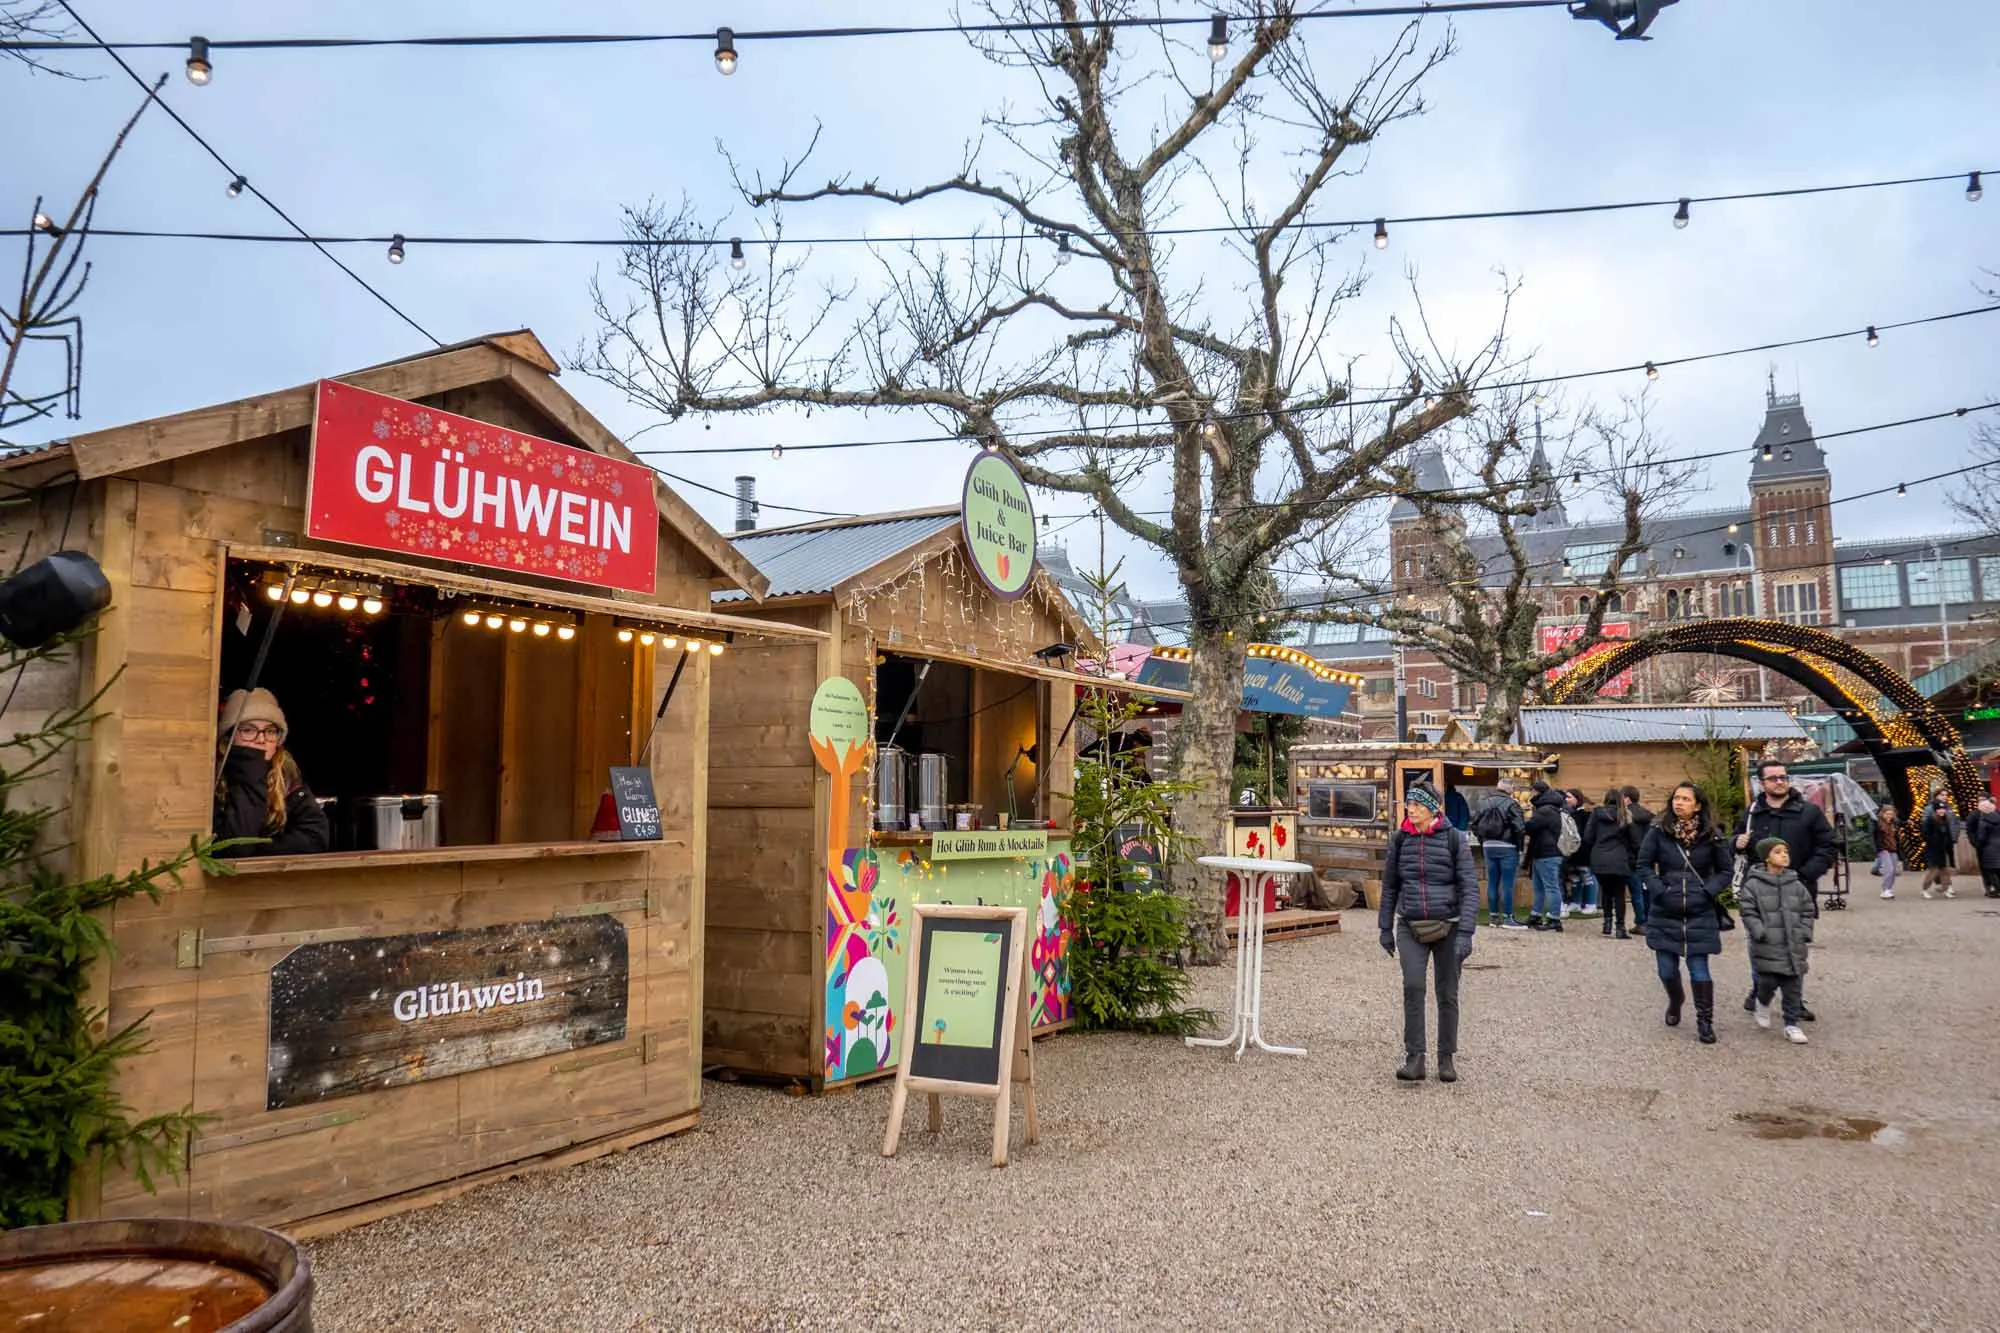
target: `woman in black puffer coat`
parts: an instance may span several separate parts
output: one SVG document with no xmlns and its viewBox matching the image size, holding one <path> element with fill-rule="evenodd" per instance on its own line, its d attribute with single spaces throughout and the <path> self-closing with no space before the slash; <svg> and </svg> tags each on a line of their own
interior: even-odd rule
<svg viewBox="0 0 2000 1333">
<path fill-rule="evenodd" d="M 1721 951 L 1721 932 L 1732 925 L 1721 903 L 1733 870 L 1733 856 L 1713 820 L 1705 794 L 1687 782 L 1674 789 L 1667 814 L 1655 821 L 1639 846 L 1634 880 L 1643 878 L 1650 892 L 1650 911 L 1645 930 L 1646 942 L 1655 952 L 1660 977 L 1669 1002 L 1665 1017 L 1667 1026 L 1678 1026 L 1686 996 L 1680 978 L 1684 960 L 1695 1003 L 1699 1041 L 1713 1044 L 1714 987 L 1708 959 Z"/>
<path fill-rule="evenodd" d="M 1603 933 L 1621 939 L 1630 938 L 1626 928 L 1626 899 L 1637 847 L 1630 815 L 1621 790 L 1614 789 L 1606 793 L 1603 804 L 1593 811 L 1582 833 L 1583 849 L 1588 858 L 1587 863 L 1600 884 L 1604 914 Z"/>
</svg>

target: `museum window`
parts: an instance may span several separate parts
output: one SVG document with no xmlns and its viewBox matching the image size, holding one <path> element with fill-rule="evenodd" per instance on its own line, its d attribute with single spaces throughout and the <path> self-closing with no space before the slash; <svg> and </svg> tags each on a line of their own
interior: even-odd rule
<svg viewBox="0 0 2000 1333">
<path fill-rule="evenodd" d="M 1868 564 L 1844 567 L 1840 570 L 1840 590 L 1843 607 L 1849 610 L 1868 610 L 1898 608 L 1903 602 L 1899 570 L 1893 565 Z"/>
<path fill-rule="evenodd" d="M 1777 618 L 1788 623 L 1804 625 L 1819 624 L 1819 585 L 1815 582 L 1778 584 L 1776 588 Z"/>
</svg>

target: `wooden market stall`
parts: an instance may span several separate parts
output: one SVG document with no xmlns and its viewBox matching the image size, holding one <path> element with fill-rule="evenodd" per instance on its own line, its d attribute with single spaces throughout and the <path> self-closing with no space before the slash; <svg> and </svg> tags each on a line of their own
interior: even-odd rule
<svg viewBox="0 0 2000 1333">
<path fill-rule="evenodd" d="M 1343 897 L 1360 896 L 1372 908 L 1379 902 L 1381 866 L 1390 831 L 1402 823 L 1404 795 L 1414 783 L 1425 781 L 1441 794 L 1458 791 L 1472 810 L 1507 777 L 1524 787 L 1544 773 L 1543 753 L 1534 747 L 1476 743 L 1450 728 L 1441 744 L 1387 741 L 1295 745 L 1290 752 L 1291 791 L 1299 807 L 1299 858 L 1313 865 L 1323 879 L 1344 887 Z"/>
<path fill-rule="evenodd" d="M 1108 685 L 1067 665 L 1095 651 L 1090 632 L 1048 574 L 1034 565 L 1032 515 L 1014 513 L 1026 551 L 998 567 L 967 540 L 980 527 L 957 506 L 737 534 L 735 543 L 771 581 L 767 601 L 748 615 L 824 631 L 818 645 L 770 644 L 735 653 L 719 667 L 713 688 L 704 1055 L 711 1063 L 758 1076 L 790 1078 L 815 1088 L 893 1072 L 903 1038 L 905 949 L 915 902 L 1021 906 L 1030 910 L 1034 1026 L 1043 1031 L 1068 1021 L 1067 928 L 1059 907 L 1074 883 L 1067 796 L 1074 775 L 1078 689 Z M 837 776 L 818 763 L 808 721 L 817 695 L 854 688 L 854 760 Z M 1026 488 L 996 473 L 995 484 L 1026 506 Z M 742 594 L 721 592 L 719 605 L 742 601 Z"/>
<path fill-rule="evenodd" d="M 47 794 L 67 802 L 72 873 L 90 877 L 166 856 L 209 832 L 218 777 L 218 700 L 254 675 L 285 710 L 284 744 L 328 812 L 332 851 L 241 857 L 230 876 L 193 874 L 159 900 L 122 903 L 109 914 L 115 954 L 97 970 L 92 1000 L 116 1026 L 146 1015 L 150 1049 L 119 1071 L 118 1088 L 137 1116 L 186 1109 L 206 1118 L 182 1174 L 151 1197 L 121 1175 L 90 1184 L 73 1202 L 77 1216 L 160 1214 L 329 1229 L 537 1163 L 575 1159 L 691 1126 L 699 1109 L 710 678 L 734 650 L 770 641 L 814 644 L 822 632 L 716 613 L 709 598 L 718 587 L 760 597 L 765 579 L 555 382 L 556 364 L 528 332 L 493 336 L 320 382 L 87 435 L 0 463 L 17 495 L 0 537 L 33 556 L 66 543 L 101 562 L 113 599 L 79 656 L 24 683 L 4 720 L 12 726 L 96 695 L 104 718 Z M 625 839 L 593 840 L 609 809 Z"/>
</svg>

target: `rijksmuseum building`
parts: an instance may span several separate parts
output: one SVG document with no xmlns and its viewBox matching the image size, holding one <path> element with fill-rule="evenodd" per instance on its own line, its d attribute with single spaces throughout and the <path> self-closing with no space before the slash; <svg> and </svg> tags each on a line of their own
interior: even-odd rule
<svg viewBox="0 0 2000 1333">
<path fill-rule="evenodd" d="M 1770 389 L 1760 430 L 1744 449 L 1746 495 L 1742 504 L 1712 510 L 1676 510 L 1648 524 L 1645 547 L 1628 563 L 1604 619 L 1607 636 L 1631 636 L 1692 619 L 1753 616 L 1818 627 L 1871 652 L 1911 679 L 2000 635 L 2000 537 L 1952 533 L 1841 541 L 1836 527 L 1855 507 L 1831 505 L 1835 483 L 1799 397 Z M 1540 508 L 1515 528 L 1535 572 L 1534 591 L 1544 602 L 1540 633 L 1550 648 L 1577 632 L 1590 612 L 1590 599 L 1622 535 L 1622 523 L 1571 520 L 1539 448 L 1531 465 L 1545 479 L 1535 496 Z M 1825 712 L 1825 705 L 1777 673 L 1725 657 L 1663 655 L 1610 683 L 1599 698 L 1635 703 L 1792 701 L 1802 713 Z M 1356 702 L 1363 739 L 1395 735 L 1395 644 L 1388 632 L 1372 625 L 1303 626 L 1290 641 L 1320 660 L 1365 678 Z M 1437 532 L 1412 503 L 1400 500 L 1388 514 L 1391 583 L 1406 605 L 1443 609 L 1446 599 L 1427 567 Z M 1405 653 L 1409 722 L 1413 732 L 1432 732 L 1455 716 L 1471 719 L 1480 702 L 1475 689 L 1418 648 Z M 1182 643 L 1183 603 L 1120 598 L 1112 604 L 1113 635 L 1137 642 Z M 1454 485 L 1444 459 L 1434 451 L 1415 460 L 1415 483 L 1427 491 Z M 1508 576 L 1497 538 L 1471 539 L 1498 587 Z M 1081 601 L 1064 552 L 1042 551 L 1052 573 Z M 1302 586 L 1288 600 L 1305 607 L 1344 595 Z M 1849 477 L 1847 492 L 1874 489 L 1892 471 Z M 1892 494 L 1859 503 L 1894 506 Z"/>
</svg>

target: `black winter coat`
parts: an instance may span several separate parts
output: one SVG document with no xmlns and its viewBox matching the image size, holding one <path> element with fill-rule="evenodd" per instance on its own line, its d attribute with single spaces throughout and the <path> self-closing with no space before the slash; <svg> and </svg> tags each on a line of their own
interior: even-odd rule
<svg viewBox="0 0 2000 1333">
<path fill-rule="evenodd" d="M 1474 933 L 1480 896 L 1475 876 L 1475 855 L 1468 836 L 1441 820 L 1429 834 L 1419 834 L 1407 826 L 1391 832 L 1384 860 L 1378 926 L 1382 932 L 1392 931 L 1398 916 L 1405 920 L 1456 920 L 1456 934 L 1469 938 Z"/>
<path fill-rule="evenodd" d="M 1980 812 L 1974 812 L 1967 824 L 1968 835 L 1978 858 L 1982 870 L 2000 870 L 2000 812 L 1990 815 Z"/>
<path fill-rule="evenodd" d="M 1596 874 L 1629 877 L 1632 873 L 1638 842 L 1635 828 L 1630 824 L 1621 822 L 1616 811 L 1608 807 L 1599 807 L 1592 814 L 1583 834 L 1590 869 Z"/>
<path fill-rule="evenodd" d="M 1796 793 L 1781 807 L 1772 807 L 1761 794 L 1745 817 L 1750 838 L 1744 854 L 1754 857 L 1755 847 L 1766 838 L 1778 837 L 1788 845 L 1792 868 L 1816 900 L 1819 879 L 1832 867 L 1840 851 L 1835 834 L 1823 810 Z"/>
<path fill-rule="evenodd" d="M 1567 807 L 1563 792 L 1552 790 L 1535 795 L 1531 804 L 1531 813 L 1527 823 L 1527 856 L 1530 861 L 1562 857 L 1559 842 L 1561 827 L 1561 814 Z"/>
<path fill-rule="evenodd" d="M 269 760 L 260 752 L 245 746 L 232 746 L 223 762 L 222 785 L 215 805 L 214 830 L 217 838 L 269 837 L 269 842 L 223 849 L 218 855 L 225 857 L 318 853 L 330 849 L 331 829 L 323 809 L 302 781 L 286 792 L 286 825 L 274 833 L 267 828 Z"/>
<path fill-rule="evenodd" d="M 1719 901 L 1732 876 L 1735 861 L 1724 837 L 1714 830 L 1685 849 L 1665 826 L 1655 821 L 1640 844 L 1635 873 L 1644 879 L 1650 893 L 1646 940 L 1651 949 L 1685 956 L 1721 953 L 1721 923 L 1724 913 Z"/>
<path fill-rule="evenodd" d="M 1950 869 L 1956 860 L 1956 844 L 1961 828 L 1956 816 L 1948 812 L 1942 814 L 1932 806 L 1923 817 L 1920 828 L 1925 844 L 1925 863 L 1927 868 L 1934 870 Z"/>
</svg>

